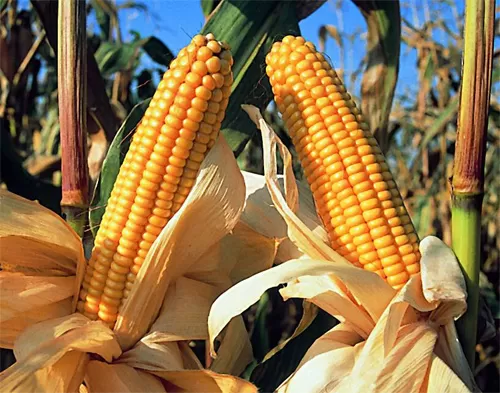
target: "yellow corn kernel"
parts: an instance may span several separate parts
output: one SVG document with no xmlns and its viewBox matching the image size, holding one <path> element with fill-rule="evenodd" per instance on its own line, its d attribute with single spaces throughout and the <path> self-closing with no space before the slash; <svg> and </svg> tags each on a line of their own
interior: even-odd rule
<svg viewBox="0 0 500 393">
<path fill-rule="evenodd" d="M 275 43 L 266 58 L 266 72 L 270 79 L 276 102 L 296 149 L 315 200 L 318 212 L 329 234 L 332 247 L 352 263 L 359 264 L 383 277 L 393 288 L 400 288 L 413 275 L 420 271 L 419 262 L 418 239 L 383 155 L 356 106 L 335 72 L 313 45 L 300 37 L 287 36 L 280 42 Z"/>
<path fill-rule="evenodd" d="M 92 319 L 100 319 L 113 327 L 124 301 L 131 290 L 136 276 L 146 257 L 149 249 L 171 218 L 179 209 L 193 186 L 195 177 L 204 158 L 218 136 L 230 91 L 231 71 L 232 57 L 227 45 L 218 41 L 210 34 L 206 36 L 197 35 L 171 64 L 152 99 L 150 105 L 137 129 L 114 186 L 95 241 L 95 245 L 85 273 L 77 309 Z"/>
</svg>

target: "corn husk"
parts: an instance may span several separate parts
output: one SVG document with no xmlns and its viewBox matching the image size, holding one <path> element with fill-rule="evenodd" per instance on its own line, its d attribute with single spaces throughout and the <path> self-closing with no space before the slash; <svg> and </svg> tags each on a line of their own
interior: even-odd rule
<svg viewBox="0 0 500 393">
<path fill-rule="evenodd" d="M 264 176 L 247 172 L 242 172 L 245 180 L 247 195 L 245 209 L 240 220 L 249 226 L 255 231 L 268 238 L 273 239 L 277 242 L 278 248 L 275 263 L 280 263 L 288 260 L 302 257 L 304 254 L 291 240 L 288 236 L 287 229 L 287 224 L 280 213 L 276 208 L 266 184 L 266 180 Z M 293 202 L 295 209 L 293 210 L 302 223 L 324 242 L 328 243 L 328 236 L 325 230 L 319 221 L 316 213 L 312 196 L 309 190 L 309 186 L 303 182 L 297 182 L 298 193 L 297 196 L 298 200 Z M 278 175 L 276 185 L 283 193 L 285 185 L 285 180 L 284 176 Z"/>
<path fill-rule="evenodd" d="M 457 261 L 452 251 L 438 238 L 430 236 L 420 242 L 421 260 L 421 273 L 414 276 L 398 293 L 376 274 L 353 266 L 328 246 L 323 238 L 318 236 L 296 214 L 298 197 L 289 152 L 265 122 L 256 108 L 246 107 L 247 112 L 261 130 L 263 139 L 265 178 L 270 197 L 286 225 L 287 236 L 302 256 L 260 273 L 230 288 L 214 302 L 209 315 L 209 331 L 211 343 L 230 321 L 257 301 L 267 289 L 286 284 L 280 291 L 285 300 L 292 297 L 305 299 L 333 315 L 340 323 L 317 340 L 309 349 L 296 370 L 276 391 L 284 393 L 355 392 L 462 392 L 476 390 L 473 377 L 458 343 L 454 323 L 466 310 L 466 295 L 465 284 Z M 276 152 L 278 147 L 284 162 L 284 185 L 281 189 L 277 176 Z M 217 355 L 212 344 L 211 351 L 213 357 Z"/>
<path fill-rule="evenodd" d="M 269 268 L 276 256 L 277 242 L 255 231 L 240 220 L 246 198 L 244 179 L 226 142 L 220 137 L 203 162 L 197 181 L 183 207 L 162 231 L 147 257 L 114 329 L 73 312 L 83 274 L 85 261 L 81 241 L 64 221 L 38 204 L 27 201 L 6 191 L 0 191 L 2 200 L 0 240 L 2 244 L 0 287 L 2 302 L 0 337 L 3 347 L 14 347 L 17 362 L 0 374 L 1 391 L 18 392 L 80 391 L 93 392 L 166 391 L 255 392 L 256 388 L 250 383 L 227 374 L 239 375 L 253 358 L 250 343 L 241 317 L 235 318 L 221 336 L 220 357 L 212 365 L 212 371 L 204 369 L 186 342 L 208 339 L 207 320 L 210 307 L 217 296 L 236 282 Z"/>
</svg>

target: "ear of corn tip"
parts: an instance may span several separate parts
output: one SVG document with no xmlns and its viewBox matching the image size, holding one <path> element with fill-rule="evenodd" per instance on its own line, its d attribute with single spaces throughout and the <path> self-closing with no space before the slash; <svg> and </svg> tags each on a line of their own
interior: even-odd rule
<svg viewBox="0 0 500 393">
<path fill-rule="evenodd" d="M 276 102 L 291 136 L 315 200 L 318 212 L 330 237 L 332 247 L 352 263 L 377 273 L 395 288 L 401 288 L 411 276 L 420 271 L 419 260 L 418 238 L 381 150 L 364 122 L 363 117 L 335 72 L 322 54 L 316 51 L 315 46 L 301 37 L 286 36 L 281 42 L 276 42 L 266 57 L 266 72 L 269 77 Z"/>
<path fill-rule="evenodd" d="M 180 51 L 161 81 L 142 120 L 137 129 L 114 186 L 95 240 L 95 245 L 85 273 L 77 309 L 92 319 L 99 319 L 113 326 L 121 307 L 131 290 L 138 272 L 151 246 L 173 215 L 179 210 L 193 185 L 202 161 L 215 142 L 227 107 L 233 78 L 231 69 L 233 60 L 227 44 L 217 41 L 213 34 L 195 36 L 189 45 Z"/>
</svg>

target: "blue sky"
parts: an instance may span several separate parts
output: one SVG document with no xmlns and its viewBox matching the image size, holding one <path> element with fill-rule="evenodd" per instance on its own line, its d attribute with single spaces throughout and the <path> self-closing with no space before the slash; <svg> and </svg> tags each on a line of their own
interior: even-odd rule
<svg viewBox="0 0 500 393">
<path fill-rule="evenodd" d="M 138 31 L 143 37 L 154 35 L 161 39 L 175 53 L 189 43 L 191 37 L 199 32 L 205 22 L 201 9 L 200 0 L 149 0 L 145 3 L 149 9 L 148 13 L 133 9 L 120 11 L 120 16 L 125 40 L 129 31 L 133 30 Z M 366 52 L 364 36 L 367 29 L 364 19 L 355 5 L 349 0 L 329 0 L 321 8 L 300 23 L 302 36 L 318 45 L 318 30 L 321 25 L 328 24 L 334 25 L 340 31 L 354 38 L 351 42 L 345 43 L 346 50 L 345 57 L 345 82 L 349 90 L 359 97 L 360 81 L 360 76 L 353 86 L 350 82 L 349 77 L 358 67 Z M 428 8 L 439 8 L 443 15 L 451 21 L 453 17 L 452 9 L 443 1 L 437 3 L 433 0 L 410 0 L 401 2 L 401 15 L 416 26 L 421 26 L 425 19 L 429 19 Z M 401 49 L 400 72 L 397 89 L 399 94 L 417 89 L 415 70 L 416 50 L 409 50 L 403 45 Z M 326 45 L 326 53 L 336 68 L 340 68 L 340 50 L 333 39 L 328 39 Z M 463 1 L 457 1 L 457 12 L 463 12 Z M 444 39 L 444 33 L 442 37 L 434 37 L 439 40 Z M 117 0 L 119 5 L 123 0 Z M 454 22 L 449 24 L 454 27 Z"/>
</svg>

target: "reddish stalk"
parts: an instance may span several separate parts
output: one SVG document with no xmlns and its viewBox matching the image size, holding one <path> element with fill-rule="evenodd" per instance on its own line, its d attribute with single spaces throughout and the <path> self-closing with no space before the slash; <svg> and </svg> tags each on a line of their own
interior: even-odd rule
<svg viewBox="0 0 500 393">
<path fill-rule="evenodd" d="M 86 35 L 86 21 L 85 2 L 77 0 L 59 1 L 58 26 L 58 94 L 61 146 L 62 154 L 61 160 L 62 172 L 62 195 L 61 206 L 68 222 L 81 237 L 86 223 L 86 213 L 89 202 L 89 184 L 87 158 L 87 147 L 86 112 L 87 108 L 86 95 L 87 76 L 86 69 L 87 60 Z"/>
</svg>

